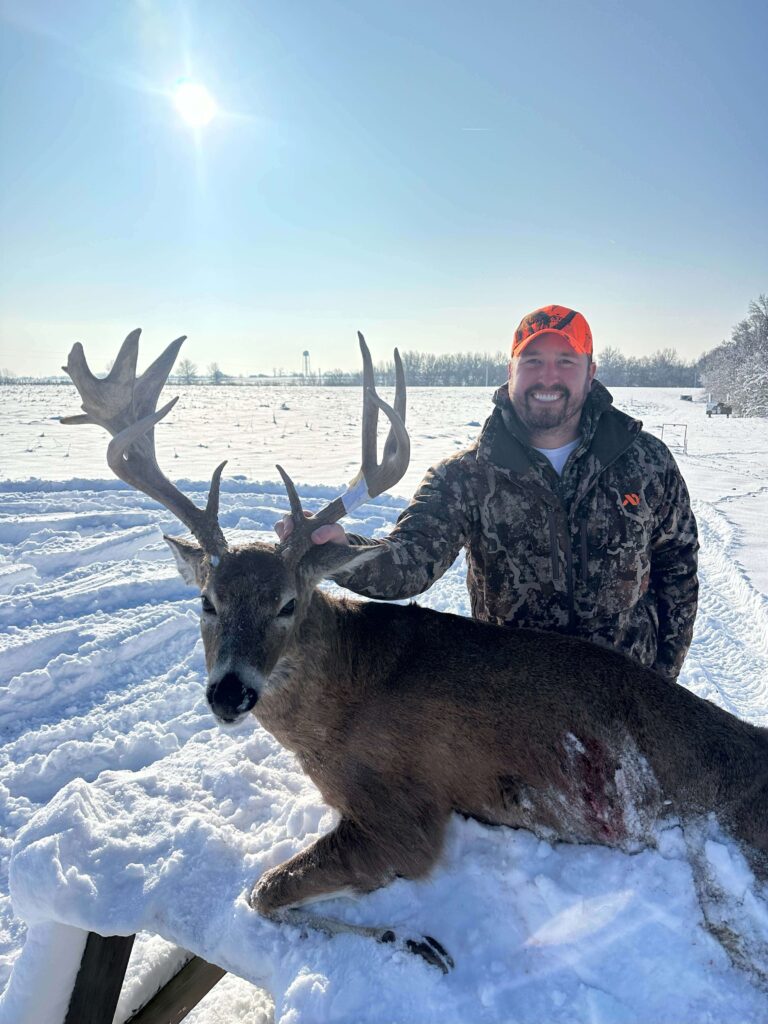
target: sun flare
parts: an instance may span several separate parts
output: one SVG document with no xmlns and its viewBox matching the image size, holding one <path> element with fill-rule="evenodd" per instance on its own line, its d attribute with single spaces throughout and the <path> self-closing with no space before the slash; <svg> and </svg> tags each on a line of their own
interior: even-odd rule
<svg viewBox="0 0 768 1024">
<path fill-rule="evenodd" d="M 188 125 L 194 128 L 201 128 L 209 124 L 217 112 L 216 102 L 206 88 L 201 84 L 187 80 L 183 80 L 176 84 L 173 94 L 174 106 L 181 117 Z"/>
</svg>

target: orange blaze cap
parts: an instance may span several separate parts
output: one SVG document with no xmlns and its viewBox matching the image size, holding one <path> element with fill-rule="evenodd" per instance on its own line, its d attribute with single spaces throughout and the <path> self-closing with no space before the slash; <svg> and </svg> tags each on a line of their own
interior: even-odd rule
<svg viewBox="0 0 768 1024">
<path fill-rule="evenodd" d="M 523 318 L 514 335 L 511 354 L 513 358 L 519 356 L 532 341 L 544 333 L 554 333 L 562 335 L 577 353 L 592 356 L 593 346 L 591 331 L 583 315 L 569 308 L 557 305 L 549 305 L 534 311 Z"/>
</svg>

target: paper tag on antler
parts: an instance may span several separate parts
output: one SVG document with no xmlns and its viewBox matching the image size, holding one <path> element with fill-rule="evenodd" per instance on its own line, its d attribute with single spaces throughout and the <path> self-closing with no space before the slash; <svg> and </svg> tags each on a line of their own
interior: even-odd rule
<svg viewBox="0 0 768 1024">
<path fill-rule="evenodd" d="M 349 488 L 340 497 L 347 514 L 358 508 L 370 499 L 365 478 L 361 476 L 359 480 L 351 484 Z"/>
</svg>

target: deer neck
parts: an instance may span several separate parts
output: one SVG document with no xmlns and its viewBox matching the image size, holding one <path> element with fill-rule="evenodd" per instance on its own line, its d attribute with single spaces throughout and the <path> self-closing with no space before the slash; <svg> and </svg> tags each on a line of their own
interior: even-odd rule
<svg viewBox="0 0 768 1024">
<path fill-rule="evenodd" d="M 359 683 L 355 684 L 349 654 L 344 651 L 345 645 L 339 642 L 339 633 L 345 629 L 345 603 L 316 590 L 312 595 L 309 608 L 290 645 L 280 658 L 269 676 L 268 685 L 253 711 L 261 724 L 285 746 L 301 754 L 302 749 L 322 743 L 323 737 L 343 727 L 355 689 L 359 689 Z"/>
</svg>

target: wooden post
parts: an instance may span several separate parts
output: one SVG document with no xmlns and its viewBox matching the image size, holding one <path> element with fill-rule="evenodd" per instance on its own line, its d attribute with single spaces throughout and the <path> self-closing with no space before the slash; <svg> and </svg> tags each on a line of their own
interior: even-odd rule
<svg viewBox="0 0 768 1024">
<path fill-rule="evenodd" d="M 135 936 L 116 936 L 105 938 L 90 931 L 75 983 L 64 1024 L 111 1024 L 120 994 Z"/>
</svg>

